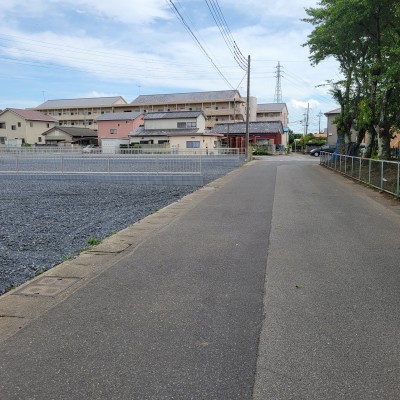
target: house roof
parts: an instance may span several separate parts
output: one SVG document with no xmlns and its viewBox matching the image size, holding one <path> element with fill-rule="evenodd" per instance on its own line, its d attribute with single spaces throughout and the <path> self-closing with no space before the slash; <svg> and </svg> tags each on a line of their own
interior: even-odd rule
<svg viewBox="0 0 400 400">
<path fill-rule="evenodd" d="M 33 121 L 54 122 L 58 122 L 56 119 L 52 117 L 38 111 L 32 110 L 22 109 L 10 108 L 6 108 L 0 115 L 1 115 L 9 111 L 17 115 L 25 120 Z"/>
<path fill-rule="evenodd" d="M 328 115 L 339 114 L 341 113 L 341 109 L 340 107 L 338 108 L 325 113 L 323 114 L 326 116 Z"/>
<path fill-rule="evenodd" d="M 94 107 L 108 107 L 113 105 L 120 100 L 122 100 L 124 104 L 128 104 L 122 96 L 113 96 L 111 97 L 107 97 L 85 98 L 65 99 L 53 100 L 49 100 L 39 105 L 36 109 L 66 108 Z"/>
<path fill-rule="evenodd" d="M 249 133 L 252 134 L 279 133 L 283 133 L 283 127 L 281 121 L 271 121 L 267 122 L 249 122 Z M 229 134 L 246 134 L 246 122 L 241 122 L 239 123 L 233 123 L 215 124 L 211 131 L 212 133 Z"/>
<path fill-rule="evenodd" d="M 108 121 L 127 120 L 134 120 L 143 114 L 144 113 L 138 112 L 119 112 L 117 113 L 106 113 L 99 116 L 97 118 L 98 121 Z"/>
<path fill-rule="evenodd" d="M 149 120 L 170 119 L 179 119 L 196 118 L 203 114 L 204 115 L 202 111 L 200 110 L 198 111 L 183 111 L 161 112 L 150 112 L 145 114 L 144 120 Z"/>
<path fill-rule="evenodd" d="M 198 135 L 198 130 L 200 130 L 196 128 L 192 129 L 146 129 L 142 126 L 139 127 L 133 130 L 134 131 L 129 134 L 129 136 L 164 136 L 171 136 L 169 135 L 177 136 L 178 133 L 184 134 L 185 136 L 189 135 Z"/>
<path fill-rule="evenodd" d="M 241 96 L 237 90 L 225 90 L 223 91 L 193 92 L 189 93 L 160 94 L 150 95 L 141 95 L 131 102 L 132 105 L 138 105 L 161 104 L 169 103 L 173 104 L 186 103 L 195 103 L 215 101 L 220 101 L 233 100 L 236 96 L 236 98 Z"/>
<path fill-rule="evenodd" d="M 84 128 L 70 127 L 54 126 L 56 127 L 51 128 L 43 133 L 42 134 L 42 135 L 46 135 L 56 130 L 61 131 L 71 136 L 72 137 L 98 137 L 97 132 L 93 130 L 88 128 Z"/>
<path fill-rule="evenodd" d="M 286 103 L 263 103 L 261 104 L 257 104 L 257 111 L 272 112 L 280 112 L 284 110 L 285 108 L 287 109 Z"/>
<path fill-rule="evenodd" d="M 207 136 L 216 137 L 222 137 L 225 135 L 221 134 L 213 133 L 209 131 L 205 132 L 193 132 L 185 130 L 174 130 L 166 134 L 168 137 L 172 137 L 189 136 L 202 136 L 209 137 Z"/>
</svg>

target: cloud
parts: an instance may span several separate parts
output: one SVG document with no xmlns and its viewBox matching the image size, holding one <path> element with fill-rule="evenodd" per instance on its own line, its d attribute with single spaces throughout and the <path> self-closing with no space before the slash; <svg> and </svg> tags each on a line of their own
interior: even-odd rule
<svg viewBox="0 0 400 400">
<path fill-rule="evenodd" d="M 307 107 L 313 108 L 317 108 L 320 106 L 320 102 L 318 100 L 312 99 L 305 101 L 293 99 L 292 98 L 289 102 L 289 105 L 295 109 L 301 109 L 303 110 L 309 108 Z"/>
<path fill-rule="evenodd" d="M 161 2 L 157 0 L 132 0 L 128 1 L 124 0 L 66 0 L 58 0 L 53 3 L 66 4 L 75 7 L 81 12 L 85 12 L 89 14 L 97 14 L 106 19 L 112 19 L 127 24 L 138 24 L 140 25 L 154 22 L 158 19 L 162 19 L 166 20 L 171 18 L 166 2 Z"/>
</svg>

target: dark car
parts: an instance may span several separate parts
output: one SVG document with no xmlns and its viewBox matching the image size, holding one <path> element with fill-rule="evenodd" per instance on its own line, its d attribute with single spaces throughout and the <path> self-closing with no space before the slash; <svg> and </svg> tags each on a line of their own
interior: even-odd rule
<svg viewBox="0 0 400 400">
<path fill-rule="evenodd" d="M 326 152 L 333 153 L 335 152 L 336 146 L 335 146 L 324 145 L 319 148 L 318 148 L 311 150 L 309 154 L 312 156 L 318 157 L 322 151 Z"/>
</svg>

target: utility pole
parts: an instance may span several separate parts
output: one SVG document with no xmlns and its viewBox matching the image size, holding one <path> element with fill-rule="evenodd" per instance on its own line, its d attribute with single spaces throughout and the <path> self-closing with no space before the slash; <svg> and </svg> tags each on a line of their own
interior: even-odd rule
<svg viewBox="0 0 400 400">
<path fill-rule="evenodd" d="M 250 108 L 250 55 L 248 55 L 248 61 L 247 82 L 247 98 L 246 119 L 246 132 L 245 155 L 246 161 L 250 161 L 249 146 L 249 128 Z"/>
<path fill-rule="evenodd" d="M 275 103 L 282 103 L 282 99 L 281 80 L 281 66 L 279 60 L 277 65 L 276 70 L 277 71 L 275 76 L 276 78 L 276 84 L 274 100 Z"/>
<path fill-rule="evenodd" d="M 308 133 L 309 117 L 309 104 L 308 102 L 306 117 L 305 132 L 306 136 Z"/>
<path fill-rule="evenodd" d="M 319 127 L 318 132 L 320 135 L 321 131 L 320 124 L 321 123 L 321 119 L 322 115 L 323 115 L 321 111 L 320 111 L 318 115 L 319 121 Z"/>
</svg>

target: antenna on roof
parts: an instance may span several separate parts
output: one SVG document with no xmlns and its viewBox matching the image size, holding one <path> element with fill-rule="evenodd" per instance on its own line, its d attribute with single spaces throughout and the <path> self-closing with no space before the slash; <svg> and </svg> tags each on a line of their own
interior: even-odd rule
<svg viewBox="0 0 400 400">
<path fill-rule="evenodd" d="M 45 96 L 45 90 L 43 90 L 42 92 L 43 98 L 44 103 L 46 101 Z"/>
</svg>

